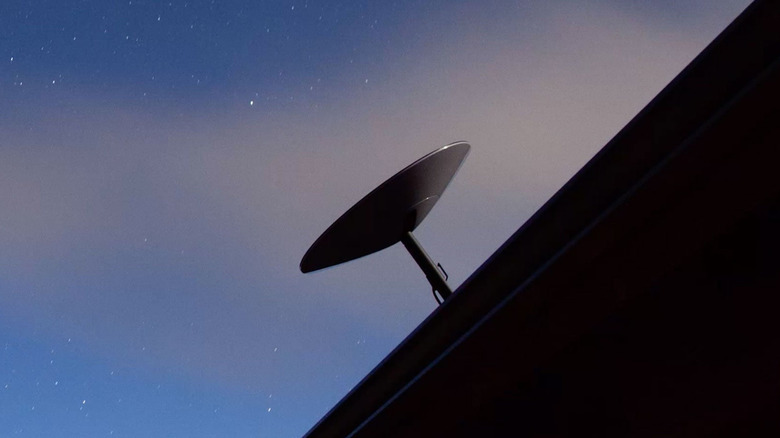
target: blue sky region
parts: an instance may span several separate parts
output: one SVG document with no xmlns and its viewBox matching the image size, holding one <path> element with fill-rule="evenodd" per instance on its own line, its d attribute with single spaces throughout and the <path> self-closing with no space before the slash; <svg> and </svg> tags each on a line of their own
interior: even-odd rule
<svg viewBox="0 0 780 438">
<path fill-rule="evenodd" d="M 428 285 L 409 255 L 399 246 L 347 264 L 304 276 L 297 268 L 304 251 L 334 219 L 376 185 L 425 153 L 456 140 L 469 140 L 473 151 L 443 198 L 415 234 L 432 256 L 446 267 L 454 287 L 462 282 L 748 5 L 743 0 L 638 2 L 617 0 L 320 2 L 298 1 L 4 0 L 0 5 L 0 430 L 2 436 L 292 437 L 302 435 L 436 307 Z"/>
</svg>

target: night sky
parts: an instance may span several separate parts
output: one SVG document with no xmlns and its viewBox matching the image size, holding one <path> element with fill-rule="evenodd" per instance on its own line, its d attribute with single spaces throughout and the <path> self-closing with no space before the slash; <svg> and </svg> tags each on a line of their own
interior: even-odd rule
<svg viewBox="0 0 780 438">
<path fill-rule="evenodd" d="M 400 245 L 348 264 L 303 276 L 297 267 L 306 249 L 334 219 L 379 183 L 424 154 L 453 141 L 469 140 L 473 148 L 461 171 L 416 234 L 431 256 L 444 266 L 454 287 L 462 282 L 720 32 L 749 3 L 743 0 L 641 1 L 598 0 L 524 1 L 267 2 L 228 0 L 197 1 L 3 0 L 0 4 L 0 436 L 44 436 L 289 437 L 303 434 L 437 306 L 423 275 Z"/>
</svg>

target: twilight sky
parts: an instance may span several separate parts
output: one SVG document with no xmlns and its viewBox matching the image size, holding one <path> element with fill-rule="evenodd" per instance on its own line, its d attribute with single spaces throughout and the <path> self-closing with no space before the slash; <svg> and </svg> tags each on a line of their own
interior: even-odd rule
<svg viewBox="0 0 780 438">
<path fill-rule="evenodd" d="M 3 0 L 0 4 L 0 436 L 44 436 L 289 437 L 302 435 L 436 307 L 426 280 L 401 245 L 348 264 L 303 276 L 297 267 L 306 249 L 334 219 L 383 180 L 429 151 L 457 140 L 469 140 L 473 150 L 449 189 L 415 234 L 431 255 L 447 269 L 453 287 L 462 282 L 655 95 L 749 3 L 745 0 L 635 1 L 607 0 L 529 1 L 262 2 L 242 0 Z"/>
</svg>

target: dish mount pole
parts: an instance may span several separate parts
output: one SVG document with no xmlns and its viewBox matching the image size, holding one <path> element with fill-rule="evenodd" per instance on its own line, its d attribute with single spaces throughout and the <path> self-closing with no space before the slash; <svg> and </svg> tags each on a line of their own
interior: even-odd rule
<svg viewBox="0 0 780 438">
<path fill-rule="evenodd" d="M 414 236 L 411 231 L 407 231 L 401 236 L 401 241 L 425 275 L 432 287 L 434 292 L 438 292 L 441 297 L 443 303 L 452 293 L 452 291 L 446 282 L 446 279 L 422 247 Z"/>
</svg>

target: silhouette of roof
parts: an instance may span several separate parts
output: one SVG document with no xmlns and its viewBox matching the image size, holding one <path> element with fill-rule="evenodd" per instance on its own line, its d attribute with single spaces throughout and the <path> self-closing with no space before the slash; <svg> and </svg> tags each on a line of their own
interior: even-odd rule
<svg viewBox="0 0 780 438">
<path fill-rule="evenodd" d="M 780 319 L 775 316 L 780 303 L 780 177 L 780 1 L 755 1 L 466 281 L 321 420 L 306 436 L 313 437 L 556 435 L 725 435 L 780 431 L 780 338 Z"/>
</svg>

